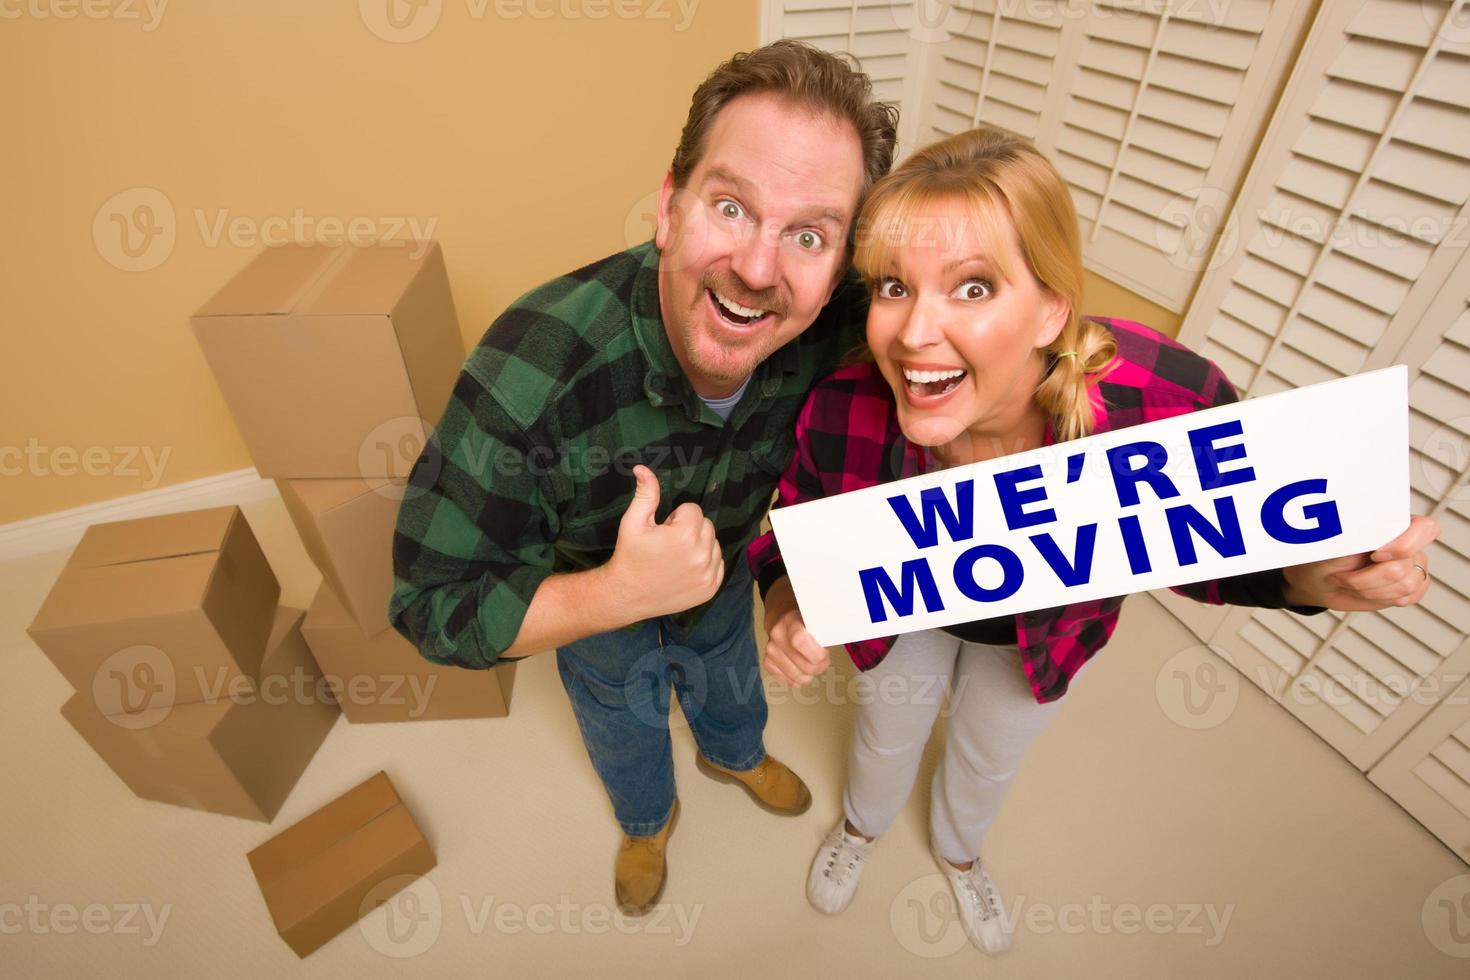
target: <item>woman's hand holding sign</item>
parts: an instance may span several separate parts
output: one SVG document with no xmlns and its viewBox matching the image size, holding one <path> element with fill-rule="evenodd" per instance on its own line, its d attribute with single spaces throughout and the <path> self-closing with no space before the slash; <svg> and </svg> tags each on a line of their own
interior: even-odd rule
<svg viewBox="0 0 1470 980">
<path fill-rule="evenodd" d="M 1289 567 L 1283 570 L 1287 586 L 1284 598 L 1293 605 L 1325 607 L 1339 611 L 1375 611 L 1394 606 L 1407 606 L 1419 602 L 1430 585 L 1426 549 L 1438 536 L 1440 527 L 1432 517 L 1412 515 L 1408 529 L 1397 538 L 1370 554 L 1352 555 Z"/>
<path fill-rule="evenodd" d="M 765 626 L 768 638 L 764 659 L 765 669 L 788 687 L 807 686 L 830 665 L 829 652 L 806 630 L 789 578 L 782 578 L 771 587 L 765 599 Z"/>
</svg>

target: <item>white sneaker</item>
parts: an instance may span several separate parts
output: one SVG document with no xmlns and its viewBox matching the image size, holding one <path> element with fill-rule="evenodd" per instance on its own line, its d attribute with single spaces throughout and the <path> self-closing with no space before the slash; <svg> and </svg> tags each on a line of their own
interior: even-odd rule
<svg viewBox="0 0 1470 980">
<path fill-rule="evenodd" d="M 871 854 L 876 842 L 845 832 L 845 816 L 826 836 L 812 863 L 807 884 L 807 896 L 810 904 L 825 914 L 834 915 L 843 911 L 852 901 L 866 860 Z"/>
<path fill-rule="evenodd" d="M 1012 943 L 1012 931 L 1000 893 L 993 880 L 982 867 L 979 858 L 975 859 L 968 870 L 959 870 L 931 848 L 934 858 L 948 880 L 957 902 L 959 918 L 972 943 L 984 952 L 994 955 L 1010 950 Z"/>
</svg>

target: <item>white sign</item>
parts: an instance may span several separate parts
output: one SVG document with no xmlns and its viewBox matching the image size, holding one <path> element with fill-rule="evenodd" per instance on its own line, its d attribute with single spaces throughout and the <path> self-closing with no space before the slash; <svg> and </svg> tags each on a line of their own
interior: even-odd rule
<svg viewBox="0 0 1470 980">
<path fill-rule="evenodd" d="M 1402 365 L 773 510 L 770 517 L 808 631 L 827 646 L 1376 550 L 1406 530 L 1409 518 L 1407 371 Z"/>
</svg>

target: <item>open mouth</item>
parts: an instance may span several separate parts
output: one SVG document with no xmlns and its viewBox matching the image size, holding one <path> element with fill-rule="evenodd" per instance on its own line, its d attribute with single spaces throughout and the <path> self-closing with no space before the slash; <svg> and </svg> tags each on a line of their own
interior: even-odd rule
<svg viewBox="0 0 1470 980">
<path fill-rule="evenodd" d="M 720 319 L 733 326 L 748 327 L 762 321 L 771 315 L 771 311 L 745 306 L 711 289 L 706 289 L 707 297 Z"/>
<path fill-rule="evenodd" d="M 904 368 L 903 373 L 910 394 L 924 398 L 940 397 L 948 394 L 956 388 L 968 373 L 962 369 L 934 370 L 915 370 Z"/>
</svg>

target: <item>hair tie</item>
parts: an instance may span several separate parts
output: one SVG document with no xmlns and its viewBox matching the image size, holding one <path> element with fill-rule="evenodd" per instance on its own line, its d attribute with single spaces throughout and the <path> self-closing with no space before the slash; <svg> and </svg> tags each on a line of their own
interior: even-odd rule
<svg viewBox="0 0 1470 980">
<path fill-rule="evenodd" d="M 1066 351 L 1057 353 L 1054 356 L 1059 360 L 1066 357 L 1077 357 L 1077 351 Z"/>
</svg>

